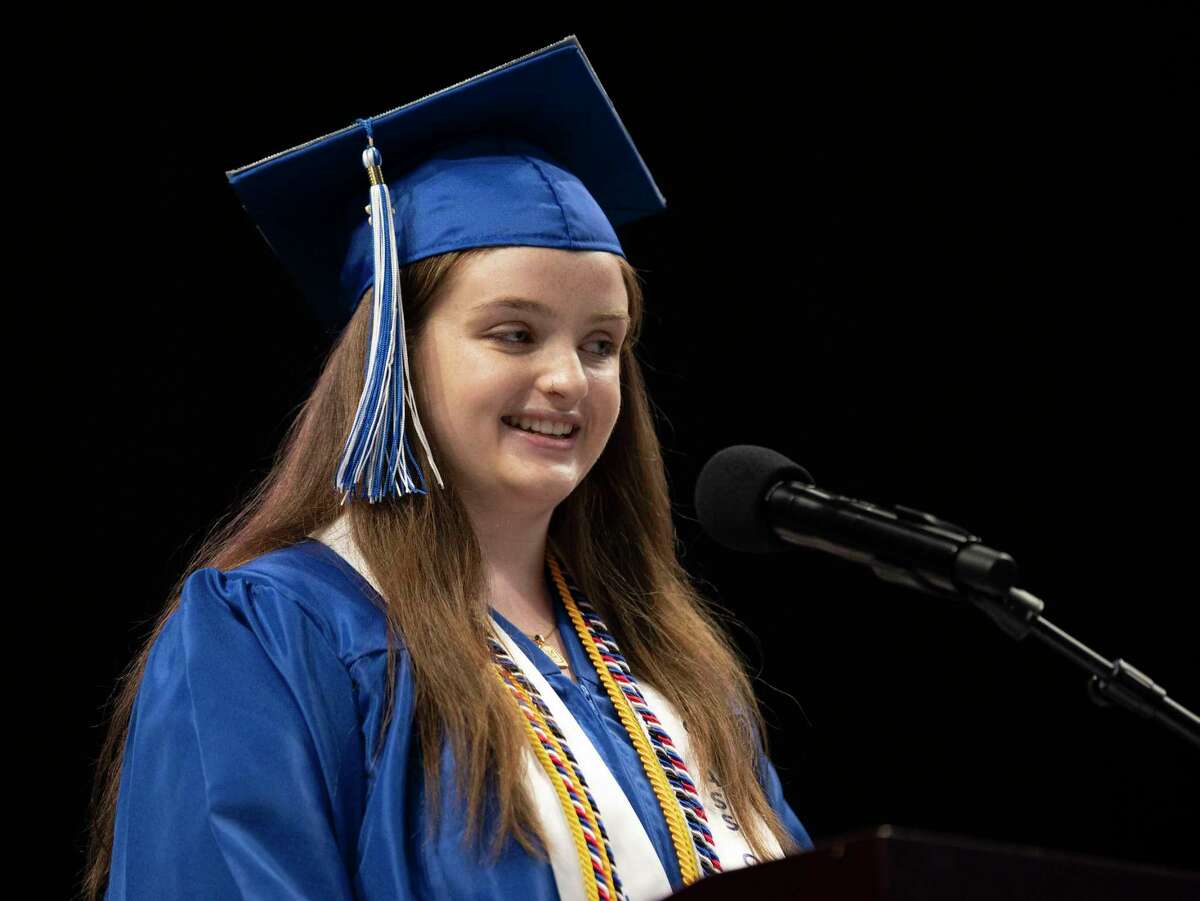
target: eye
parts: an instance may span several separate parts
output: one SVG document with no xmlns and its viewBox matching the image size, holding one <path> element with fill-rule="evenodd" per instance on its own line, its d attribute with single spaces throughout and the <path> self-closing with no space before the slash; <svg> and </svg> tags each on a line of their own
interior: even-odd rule
<svg viewBox="0 0 1200 901">
<path fill-rule="evenodd" d="M 517 344 L 521 344 L 526 343 L 530 333 L 528 329 L 518 329 L 505 332 L 496 333 L 490 336 L 493 339 L 498 340 L 502 343 Z M 524 339 L 519 336 L 525 336 Z"/>
<path fill-rule="evenodd" d="M 597 356 L 606 357 L 614 355 L 616 351 L 616 346 L 614 342 L 608 339 L 596 339 L 587 343 L 590 345 L 603 345 L 600 351 L 593 351 Z"/>
</svg>

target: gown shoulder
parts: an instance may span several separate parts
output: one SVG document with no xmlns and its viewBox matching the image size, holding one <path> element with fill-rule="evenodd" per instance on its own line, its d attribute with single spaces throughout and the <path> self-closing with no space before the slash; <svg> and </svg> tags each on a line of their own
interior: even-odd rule
<svg viewBox="0 0 1200 901">
<path fill-rule="evenodd" d="M 352 867 L 366 796 L 362 716 L 354 672 L 355 661 L 386 647 L 384 617 L 344 568 L 311 541 L 269 553 L 227 572 L 208 567 L 193 572 L 184 583 L 179 605 L 153 643 L 131 716 L 122 769 L 108 898 L 318 897 L 334 899 L 354 897 Z"/>
<path fill-rule="evenodd" d="M 328 640 L 332 649 L 347 666 L 364 654 L 386 650 L 386 621 L 378 594 L 362 575 L 328 546 L 314 538 L 269 552 L 225 573 L 225 577 L 265 588 L 298 607 L 294 614 L 307 616 Z"/>
</svg>

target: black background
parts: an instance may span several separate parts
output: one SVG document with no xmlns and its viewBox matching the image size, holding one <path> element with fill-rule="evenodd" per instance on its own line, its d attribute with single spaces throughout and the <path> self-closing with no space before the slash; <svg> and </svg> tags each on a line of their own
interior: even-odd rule
<svg viewBox="0 0 1200 901">
<path fill-rule="evenodd" d="M 1047 617 L 1105 654 L 1139 665 L 1189 708 L 1200 708 L 1192 614 L 1195 549 L 1191 529 L 1172 521 L 1195 508 L 1191 307 L 1196 301 L 1195 81 L 1177 23 L 1010 21 L 711 21 L 682 28 L 578 23 L 472 28 L 472 37 L 421 28 L 384 41 L 225 39 L 186 51 L 171 43 L 111 53 L 84 91 L 78 122 L 94 115 L 96 141 L 73 167 L 101 221 L 79 253 L 102 303 L 87 303 L 82 322 L 84 512 L 82 572 L 101 573 L 75 621 L 87 691 L 73 695 L 73 846 L 78 854 L 102 703 L 201 537 L 265 472 L 287 422 L 310 389 L 327 344 L 227 185 L 223 172 L 408 101 L 575 33 L 669 203 L 667 213 L 621 230 L 622 244 L 647 281 L 648 313 L 641 354 L 659 417 L 685 565 L 747 625 L 739 640 L 751 656 L 771 724 L 770 747 L 792 805 L 817 841 L 882 822 L 1115 858 L 1196 867 L 1197 755 L 1180 739 L 1143 719 L 1090 704 L 1082 675 L 1034 642 L 1014 643 L 973 610 L 877 582 L 867 571 L 810 552 L 759 559 L 719 549 L 698 530 L 690 497 L 701 465 L 720 447 L 745 442 L 773 447 L 807 466 L 822 487 L 882 503 L 905 503 L 962 523 L 1019 561 L 1025 586 L 1048 602 Z"/>
</svg>

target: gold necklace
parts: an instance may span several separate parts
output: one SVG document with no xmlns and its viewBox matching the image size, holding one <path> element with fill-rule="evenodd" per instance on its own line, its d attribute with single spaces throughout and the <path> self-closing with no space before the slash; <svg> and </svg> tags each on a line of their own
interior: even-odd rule
<svg viewBox="0 0 1200 901">
<path fill-rule="evenodd" d="M 561 668 L 569 668 L 568 662 L 558 650 L 551 644 L 545 640 L 550 634 L 545 635 L 537 634 L 532 635 L 532 638 L 538 648 L 550 658 L 555 664 Z"/>
</svg>

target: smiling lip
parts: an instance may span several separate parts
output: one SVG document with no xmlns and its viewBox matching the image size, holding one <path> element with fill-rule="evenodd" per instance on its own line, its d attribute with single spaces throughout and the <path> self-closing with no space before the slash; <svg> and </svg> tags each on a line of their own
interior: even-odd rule
<svg viewBox="0 0 1200 901">
<path fill-rule="evenodd" d="M 518 412 L 506 414 L 507 418 L 514 420 L 526 419 L 536 421 L 548 421 L 556 423 L 566 423 L 580 428 L 583 424 L 581 414 L 573 412 L 563 412 L 548 410 L 523 410 Z"/>
<path fill-rule="evenodd" d="M 580 430 L 577 428 L 566 437 L 556 437 L 530 431 L 503 423 L 505 427 L 517 433 L 519 437 L 524 438 L 536 447 L 557 450 L 566 450 L 574 447 Z"/>
</svg>

